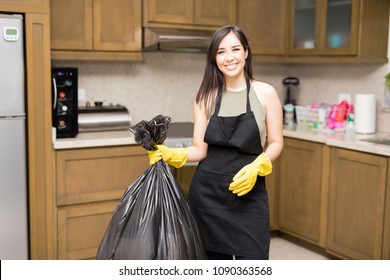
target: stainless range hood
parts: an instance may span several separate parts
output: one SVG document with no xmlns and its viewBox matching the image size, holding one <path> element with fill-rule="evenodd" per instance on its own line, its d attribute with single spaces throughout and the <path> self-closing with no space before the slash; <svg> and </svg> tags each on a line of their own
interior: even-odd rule
<svg viewBox="0 0 390 280">
<path fill-rule="evenodd" d="M 207 52 L 213 33 L 212 31 L 192 30 L 176 29 L 154 28 L 144 28 L 143 45 L 143 50 L 146 51 L 181 52 Z"/>
</svg>

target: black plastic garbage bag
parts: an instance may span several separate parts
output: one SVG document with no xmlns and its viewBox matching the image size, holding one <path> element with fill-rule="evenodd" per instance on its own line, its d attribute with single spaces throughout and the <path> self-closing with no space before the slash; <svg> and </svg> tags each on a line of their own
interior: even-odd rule
<svg viewBox="0 0 390 280">
<path fill-rule="evenodd" d="M 206 259 L 205 253 L 196 222 L 179 184 L 173 176 L 169 166 L 161 160 L 147 169 L 132 183 L 128 186 L 114 213 L 99 247 L 96 258 L 101 260 L 116 259 L 122 259 L 133 260 L 137 259 L 148 260 L 175 260 Z M 150 121 L 143 121 L 130 129 L 135 135 L 135 141 L 148 150 L 153 150 L 157 144 L 162 144 L 166 137 L 170 118 L 159 115 Z"/>
</svg>

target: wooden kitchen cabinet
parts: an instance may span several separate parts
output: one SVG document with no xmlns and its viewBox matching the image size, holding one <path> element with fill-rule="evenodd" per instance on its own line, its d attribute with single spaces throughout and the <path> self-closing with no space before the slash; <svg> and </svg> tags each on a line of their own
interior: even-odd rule
<svg viewBox="0 0 390 280">
<path fill-rule="evenodd" d="M 368 0 L 278 0 L 274 1 L 258 0 L 237 0 L 237 25 L 243 29 L 249 38 L 252 51 L 254 55 L 254 61 L 261 62 L 306 63 L 387 63 L 387 54 L 389 19 L 389 0 L 383 0 L 374 1 Z"/>
<path fill-rule="evenodd" d="M 37 13 L 46 13 L 46 15 L 49 11 L 49 0 L 0 0 L 0 11 L 4 12 L 8 12 Z"/>
<path fill-rule="evenodd" d="M 171 167 L 171 169 L 174 175 L 181 187 L 184 193 L 185 197 L 188 197 L 188 194 L 192 179 L 196 171 L 197 167 L 198 166 L 185 165 L 184 167 L 178 168 Z"/>
<path fill-rule="evenodd" d="M 266 187 L 268 195 L 268 199 L 270 215 L 270 227 L 271 231 L 278 229 L 278 190 L 280 171 L 281 171 L 280 166 L 280 158 L 278 158 L 272 163 L 273 167 L 272 169 L 272 173 L 266 176 Z"/>
<path fill-rule="evenodd" d="M 237 0 L 237 25 L 242 28 L 249 39 L 252 52 L 254 55 L 271 56 L 282 56 L 286 54 L 288 14 L 288 0 L 275 0 L 271 1 L 267 0 Z"/>
<path fill-rule="evenodd" d="M 84 59 L 99 60 L 141 60 L 141 40 L 142 36 L 141 23 L 141 0 L 118 0 L 114 1 L 106 0 L 51 0 L 50 13 L 51 11 L 51 37 L 52 59 L 75 59 L 80 60 Z"/>
<path fill-rule="evenodd" d="M 114 209 L 115 209 L 119 201 L 109 201 L 106 202 L 82 204 L 73 206 L 62 207 L 58 209 L 58 259 L 64 260 L 96 259 L 97 250 L 112 217 Z"/>
<path fill-rule="evenodd" d="M 374 1 L 366 0 L 293 0 L 290 9 L 289 38 L 288 55 L 292 57 L 291 61 L 312 61 L 316 61 L 355 62 L 387 62 L 387 50 L 389 19 L 389 0 L 383 0 Z"/>
<path fill-rule="evenodd" d="M 388 158 L 381 156 L 337 148 L 331 148 L 331 156 L 329 206 L 328 228 L 327 249 L 330 253 L 347 259 L 364 259 L 364 260 L 385 258 L 389 260 L 389 244 L 390 240 L 389 229 L 389 195 L 390 187 L 388 175 L 389 171 L 388 162 Z"/>
<path fill-rule="evenodd" d="M 57 242 L 57 259 L 94 259 L 99 245 L 117 204 L 128 186 L 150 166 L 147 153 L 141 146 L 135 145 L 133 146 L 107 147 L 61 150 L 56 151 L 56 176 Z"/>
<path fill-rule="evenodd" d="M 289 54 L 296 55 L 322 55 L 326 54 L 341 55 L 357 55 L 357 44 L 360 9 L 360 0 L 294 0 L 291 10 Z"/>
<path fill-rule="evenodd" d="M 326 208 L 327 209 L 326 199 L 327 191 L 326 176 L 328 175 L 327 148 L 324 144 L 285 137 L 283 151 L 280 160 L 280 169 L 278 189 L 278 226 L 281 231 L 292 235 L 312 243 L 323 247 L 325 243 Z"/>
<path fill-rule="evenodd" d="M 203 29 L 209 27 L 214 27 L 214 29 L 228 24 L 236 24 L 236 0 L 185 0 L 181 1 L 171 0 L 144 0 L 144 8 L 145 14 L 144 25 L 150 27 L 173 27 L 185 29 Z"/>
<path fill-rule="evenodd" d="M 384 228 L 383 237 L 384 235 L 383 244 L 382 259 L 386 260 L 390 260 L 390 159 L 389 157 L 387 164 L 388 168 L 387 173 L 386 194 L 385 212 L 384 219 Z"/>
</svg>

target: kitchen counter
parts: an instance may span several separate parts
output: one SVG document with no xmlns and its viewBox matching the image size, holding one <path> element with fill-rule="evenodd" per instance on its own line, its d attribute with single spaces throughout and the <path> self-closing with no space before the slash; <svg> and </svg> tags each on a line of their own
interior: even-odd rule
<svg viewBox="0 0 390 280">
<path fill-rule="evenodd" d="M 329 146 L 348 149 L 357 151 L 371 153 L 386 156 L 390 156 L 390 145 L 375 144 L 370 142 L 362 141 L 362 139 L 377 137 L 389 137 L 389 134 L 382 133 L 368 134 L 356 134 L 355 139 L 351 140 L 346 139 L 344 132 L 336 132 L 328 129 L 320 130 L 311 129 L 305 126 L 297 125 L 291 127 L 285 126 L 283 130 L 283 136 L 288 137 L 294 138 L 316 142 L 323 143 Z"/>
<path fill-rule="evenodd" d="M 94 132 L 86 132 L 80 133 L 74 138 L 64 138 L 56 139 L 54 135 L 53 140 L 53 146 L 55 150 L 64 149 L 86 148 L 93 147 L 113 146 L 124 145 L 135 145 L 136 143 L 133 135 L 130 131 L 124 130 L 122 131 L 116 131 Z M 55 130 L 52 134 L 55 135 Z"/>
<path fill-rule="evenodd" d="M 346 140 L 343 132 L 336 132 L 329 130 L 316 130 L 308 128 L 305 126 L 296 125 L 292 127 L 285 126 L 283 130 L 283 135 L 287 137 L 316 142 L 323 143 L 330 146 L 342 148 L 381 155 L 390 157 L 390 145 L 377 144 L 364 141 L 361 139 L 376 137 L 388 137 L 389 134 L 378 133 L 374 134 L 356 134 L 355 140 Z M 79 133 L 76 138 L 66 138 L 56 139 L 53 136 L 53 146 L 55 150 L 64 149 L 69 149 L 95 147 L 127 145 L 135 145 L 134 135 L 129 131 L 90 132 Z"/>
</svg>

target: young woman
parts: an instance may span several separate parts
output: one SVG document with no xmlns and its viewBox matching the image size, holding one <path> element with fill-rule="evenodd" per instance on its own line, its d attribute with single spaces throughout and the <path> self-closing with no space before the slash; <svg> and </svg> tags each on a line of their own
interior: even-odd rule
<svg viewBox="0 0 390 280">
<path fill-rule="evenodd" d="M 189 202 L 197 219 L 207 253 L 209 259 L 268 259 L 270 238 L 268 198 L 265 183 L 265 176 L 272 172 L 272 162 L 280 155 L 283 145 L 282 126 L 282 107 L 277 94 L 272 86 L 254 79 L 252 75 L 252 55 L 247 37 L 238 26 L 224 26 L 215 32 L 208 50 L 206 67 L 202 83 L 198 92 L 194 106 L 194 133 L 192 146 L 187 148 L 169 148 L 160 144 L 157 151 L 149 152 L 150 165 L 162 159 L 176 168 L 183 166 L 185 162 L 200 162 L 189 190 Z"/>
</svg>

